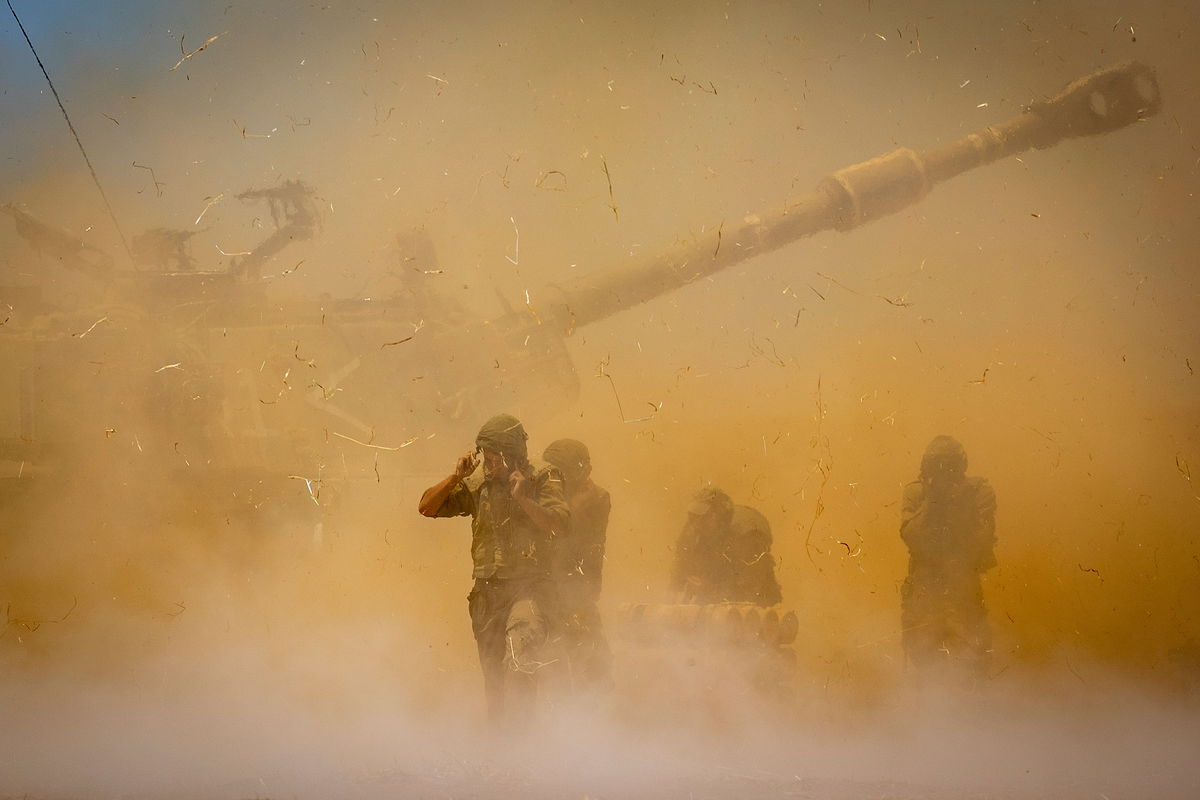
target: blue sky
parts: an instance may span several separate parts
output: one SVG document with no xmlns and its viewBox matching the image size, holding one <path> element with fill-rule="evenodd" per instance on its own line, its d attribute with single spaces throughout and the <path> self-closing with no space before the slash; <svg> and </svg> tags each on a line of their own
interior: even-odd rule
<svg viewBox="0 0 1200 800">
<path fill-rule="evenodd" d="M 88 147 L 95 137 L 91 130 L 106 111 L 101 106 L 119 96 L 134 97 L 144 88 L 153 88 L 180 53 L 180 38 L 190 51 L 221 30 L 208 32 L 214 17 L 233 9 L 233 4 L 156 2 L 152 0 L 124 0 L 120 2 L 72 2 L 68 0 L 13 0 L 12 4 L 94 163 L 105 159 L 101 147 Z M 0 10 L 0 71 L 5 77 L 0 104 L 0 123 L 7 132 L 4 177 L 19 176 L 42 166 L 32 152 L 52 143 L 57 146 L 59 137 L 74 150 L 71 136 L 32 52 L 7 5 Z M 67 154 L 55 146 L 55 158 L 67 158 Z M 81 157 L 75 152 L 80 169 L 85 168 Z"/>
<path fill-rule="evenodd" d="M 149 31 L 161 24 L 165 5 L 148 0 L 129 0 L 125 2 L 67 2 L 63 0 L 10 1 L 70 114 L 75 100 L 74 92 L 84 85 L 87 77 L 109 68 L 125 67 L 130 72 L 138 72 L 137 63 L 121 55 L 143 51 Z M 7 5 L 0 9 L 0 74 L 4 75 L 1 115 L 6 129 L 19 118 L 42 114 L 48 109 L 59 114 L 44 77 L 10 9 Z M 14 143 L 10 140 L 6 148 L 12 153 Z"/>
</svg>

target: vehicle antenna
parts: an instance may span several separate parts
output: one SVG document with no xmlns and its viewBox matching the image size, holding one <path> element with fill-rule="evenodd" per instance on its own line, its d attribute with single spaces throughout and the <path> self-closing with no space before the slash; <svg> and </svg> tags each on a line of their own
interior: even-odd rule
<svg viewBox="0 0 1200 800">
<path fill-rule="evenodd" d="M 125 236 L 93 166 L 43 63 L 10 0 L 6 0 L 7 4 L 40 68 L 52 92 L 72 135 L 75 140 L 86 163 L 92 178 L 103 200 L 105 206 L 127 254 L 132 262 L 133 256 Z"/>
</svg>

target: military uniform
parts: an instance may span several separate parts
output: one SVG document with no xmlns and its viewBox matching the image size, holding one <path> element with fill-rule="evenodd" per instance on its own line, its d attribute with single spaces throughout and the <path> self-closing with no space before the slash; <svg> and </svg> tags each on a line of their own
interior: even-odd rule
<svg viewBox="0 0 1200 800">
<path fill-rule="evenodd" d="M 612 497 L 592 480 L 592 459 L 586 445 L 575 439 L 558 439 L 547 446 L 542 458 L 562 470 L 567 503 L 571 511 L 571 522 L 568 535 L 559 537 L 554 553 L 554 584 L 558 588 L 559 617 L 571 688 L 606 688 L 611 685 L 612 657 L 600 618 L 600 587 L 604 573 L 604 555 Z"/>
<path fill-rule="evenodd" d="M 752 603 L 766 608 L 781 602 L 781 590 L 775 572 L 775 561 L 770 551 L 773 541 L 769 522 L 760 512 L 748 506 L 734 505 L 726 494 L 718 489 L 707 489 L 698 495 L 676 544 L 671 587 L 685 603 L 718 603 L 725 602 Z"/>
<path fill-rule="evenodd" d="M 574 687 L 604 688 L 610 683 L 611 655 L 603 630 L 598 604 L 601 587 L 607 528 L 611 507 L 610 493 L 589 480 L 581 488 L 573 488 L 568 480 L 568 502 L 571 518 L 568 535 L 557 539 L 553 573 L 557 590 L 562 634 Z"/>
<path fill-rule="evenodd" d="M 459 481 L 432 517 L 472 516 L 472 552 L 474 586 L 468 596 L 468 608 L 483 675 L 489 715 L 494 722 L 504 720 L 526 726 L 532 714 L 536 695 L 536 673 L 543 665 L 541 650 L 546 643 L 554 601 L 554 586 L 550 578 L 555 538 L 567 530 L 569 514 L 560 473 L 552 467 L 534 467 L 524 457 L 524 433 L 521 429 L 521 453 L 515 467 L 525 476 L 528 496 L 557 520 L 549 532 L 538 526 L 511 495 L 508 482 L 485 477 Z M 484 448 L 490 445 L 483 435 L 499 417 L 486 424 L 478 440 Z"/>
<path fill-rule="evenodd" d="M 987 665 L 991 644 L 990 630 L 983 601 L 981 575 L 996 564 L 994 552 L 996 496 L 986 478 L 965 476 L 966 454 L 952 437 L 938 437 L 931 444 L 923 460 L 922 479 L 904 486 L 900 533 L 910 555 L 908 575 L 902 587 L 902 641 L 907 658 L 920 668 L 949 660 L 979 671 Z"/>
</svg>

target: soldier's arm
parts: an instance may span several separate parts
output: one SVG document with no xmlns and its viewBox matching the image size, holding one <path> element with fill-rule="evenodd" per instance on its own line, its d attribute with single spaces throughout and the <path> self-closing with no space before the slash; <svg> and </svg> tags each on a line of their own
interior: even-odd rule
<svg viewBox="0 0 1200 800">
<path fill-rule="evenodd" d="M 760 578 L 759 596 L 762 605 L 767 606 L 782 603 L 782 590 L 776 574 L 776 562 L 770 551 L 773 539 L 769 523 L 764 517 L 761 538 L 765 549 L 759 562 Z"/>
<path fill-rule="evenodd" d="M 767 531 L 756 531 L 756 545 L 752 548 L 755 552 L 751 554 L 744 571 L 748 584 L 745 588 L 749 590 L 749 594 L 757 597 L 760 605 L 767 606 L 779 604 L 782 600 L 782 592 L 776 573 L 776 562 L 770 550 L 772 539 L 768 526 Z"/>
<path fill-rule="evenodd" d="M 925 486 L 920 482 L 915 481 L 904 486 L 901 516 L 900 531 L 902 539 L 911 547 L 919 539 L 925 524 Z"/>
<path fill-rule="evenodd" d="M 438 517 L 446 502 L 459 486 L 464 479 L 474 472 L 479 463 L 472 452 L 466 454 L 459 458 L 453 473 L 424 492 L 419 502 L 418 510 L 421 515 L 428 517 Z"/>
<path fill-rule="evenodd" d="M 774 557 L 769 553 L 764 556 L 762 568 L 764 572 L 760 597 L 762 605 L 767 606 L 780 604 L 782 600 L 782 590 L 775 571 L 776 566 Z"/>
<path fill-rule="evenodd" d="M 769 520 L 757 510 L 749 508 L 740 509 L 735 514 L 734 554 L 739 563 L 735 565 L 739 584 L 738 595 L 756 598 L 761 606 L 777 605 L 782 599 L 780 586 L 775 573 L 775 560 L 771 552 L 773 537 Z"/>
<path fill-rule="evenodd" d="M 595 486 L 595 502 L 591 504 L 587 526 L 587 540 L 584 544 L 583 568 L 586 574 L 594 579 L 595 590 L 599 591 L 599 580 L 602 573 L 606 547 L 606 535 L 611 509 L 611 497 L 607 491 Z M 579 524 L 572 520 L 572 528 L 580 528 Z"/>
<path fill-rule="evenodd" d="M 994 549 L 997 541 L 995 529 L 996 497 L 994 491 L 986 479 L 980 478 L 976 491 L 976 502 L 978 517 L 978 567 L 981 571 L 990 569 L 996 565 Z"/>
<path fill-rule="evenodd" d="M 591 512 L 598 538 L 603 541 L 608 525 L 611 512 L 611 496 L 607 491 L 596 487 L 594 501 L 591 505 Z"/>
<path fill-rule="evenodd" d="M 518 471 L 514 472 L 511 486 L 513 498 L 536 526 L 546 532 L 565 535 L 568 531 L 570 512 L 563 493 L 563 483 L 561 475 L 557 470 L 551 468 L 536 473 L 532 479 L 527 479 Z"/>
</svg>

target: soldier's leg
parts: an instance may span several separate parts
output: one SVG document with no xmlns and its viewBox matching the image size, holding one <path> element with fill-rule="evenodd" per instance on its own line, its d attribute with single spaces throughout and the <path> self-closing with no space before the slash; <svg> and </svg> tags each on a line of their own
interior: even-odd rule
<svg viewBox="0 0 1200 800">
<path fill-rule="evenodd" d="M 564 679 L 564 689 L 576 690 L 586 683 L 587 636 L 586 632 L 584 588 L 578 581 L 564 580 L 557 584 L 556 622 L 554 630 L 558 654 L 564 659 L 557 673 Z"/>
<path fill-rule="evenodd" d="M 907 661 L 915 667 L 920 668 L 934 661 L 939 635 L 935 624 L 936 620 L 928 587 L 910 578 L 903 583 L 901 591 L 901 637 L 902 647 Z"/>
<path fill-rule="evenodd" d="M 983 601 L 982 588 L 977 578 L 960 605 L 959 611 L 964 642 L 969 652 L 970 666 L 982 676 L 988 672 L 992 648 L 991 631 Z"/>
<path fill-rule="evenodd" d="M 506 713 L 509 720 L 519 727 L 526 727 L 531 723 L 536 701 L 537 687 L 537 673 L 543 666 L 542 651 L 547 639 L 548 621 L 536 597 L 533 592 L 521 592 L 513 601 L 508 611 L 505 629 L 505 646 L 504 663 L 505 691 L 507 700 Z"/>
<path fill-rule="evenodd" d="M 581 678 L 592 689 L 604 689 L 611 688 L 611 651 L 604 633 L 598 607 L 593 601 L 581 609 L 578 615 L 581 631 L 581 638 L 578 651 L 581 657 Z"/>
<path fill-rule="evenodd" d="M 500 612 L 505 609 L 496 589 L 478 581 L 468 597 L 468 607 L 483 676 L 489 723 L 497 724 L 503 718 L 505 705 L 505 653 L 507 645 L 505 639 L 505 618 Z"/>
</svg>

